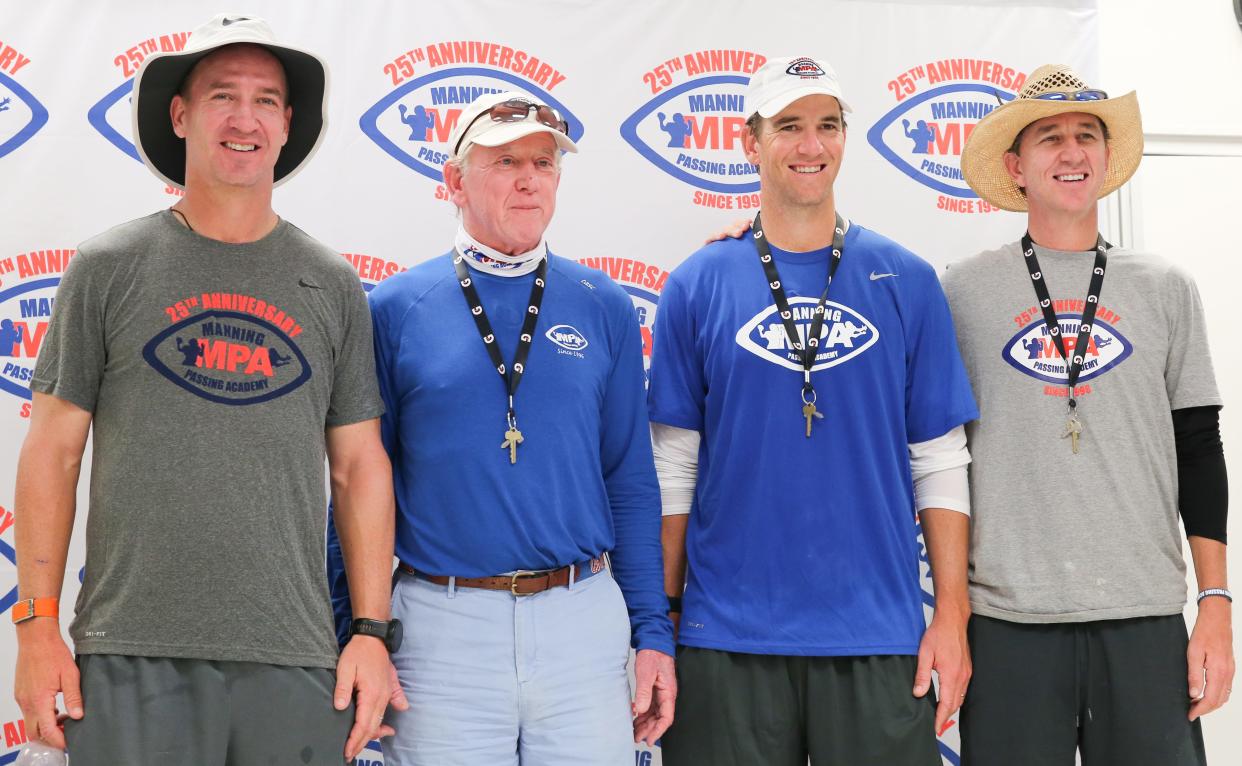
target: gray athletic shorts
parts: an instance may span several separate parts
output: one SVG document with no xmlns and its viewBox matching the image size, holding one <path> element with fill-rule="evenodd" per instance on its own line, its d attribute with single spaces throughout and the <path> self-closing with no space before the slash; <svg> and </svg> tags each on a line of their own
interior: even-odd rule
<svg viewBox="0 0 1242 766">
<path fill-rule="evenodd" d="M 353 721 L 353 707 L 337 712 L 331 703 L 335 680 L 333 670 L 249 663 L 110 655 L 80 655 L 77 659 L 81 673 L 85 716 L 79 721 L 67 720 L 64 728 L 72 766 L 256 766 L 340 766 L 344 761 L 344 746 Z"/>
</svg>

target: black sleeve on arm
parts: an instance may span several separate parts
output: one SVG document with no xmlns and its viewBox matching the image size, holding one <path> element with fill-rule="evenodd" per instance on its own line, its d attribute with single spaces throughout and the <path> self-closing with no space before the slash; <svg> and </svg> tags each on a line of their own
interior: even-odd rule
<svg viewBox="0 0 1242 766">
<path fill-rule="evenodd" d="M 1219 406 L 1203 406 L 1172 410 L 1179 488 L 1178 505 L 1187 536 L 1199 536 L 1227 543 L 1228 487 L 1226 468 L 1219 428 Z"/>
</svg>

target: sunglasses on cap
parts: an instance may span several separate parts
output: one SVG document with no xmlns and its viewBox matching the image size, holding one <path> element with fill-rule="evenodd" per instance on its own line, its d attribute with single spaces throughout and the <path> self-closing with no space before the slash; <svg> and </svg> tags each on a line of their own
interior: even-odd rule
<svg viewBox="0 0 1242 766">
<path fill-rule="evenodd" d="M 1105 91 L 1097 89 L 1084 89 L 1077 91 L 1068 93 L 1062 92 L 1049 92 L 1038 95 L 1033 98 L 1040 100 L 1075 101 L 1085 101 L 1108 100 L 1108 95 Z"/>
<path fill-rule="evenodd" d="M 475 122 L 484 117 L 489 117 L 493 122 L 504 123 L 525 122 L 533 109 L 538 123 L 568 135 L 568 124 L 554 109 L 549 106 L 518 98 L 513 98 L 495 105 L 478 115 L 462 133 L 462 138 L 454 148 L 454 154 L 459 150 L 461 142 Z"/>
</svg>

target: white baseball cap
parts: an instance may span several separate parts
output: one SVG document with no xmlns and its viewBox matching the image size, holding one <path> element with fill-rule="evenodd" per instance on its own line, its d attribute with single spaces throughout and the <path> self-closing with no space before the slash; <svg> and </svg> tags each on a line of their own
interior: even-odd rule
<svg viewBox="0 0 1242 766">
<path fill-rule="evenodd" d="M 837 99 L 844 114 L 853 111 L 842 97 L 840 85 L 836 73 L 824 59 L 804 56 L 793 56 L 770 59 L 751 77 L 745 96 L 745 110 L 747 114 L 757 113 L 764 118 L 773 117 L 795 101 L 808 95 L 828 95 Z"/>
<path fill-rule="evenodd" d="M 462 112 L 449 140 L 453 156 L 460 158 L 471 144 L 493 147 L 509 143 L 529 135 L 542 132 L 550 133 L 560 149 L 567 152 L 578 152 L 576 145 L 565 131 L 569 128 L 563 116 L 556 109 L 539 103 L 536 99 L 525 93 L 511 91 L 498 93 L 483 94 L 476 99 Z M 485 114 L 491 109 L 509 101 L 526 102 L 531 107 L 527 111 L 525 117 L 507 121 L 486 118 Z M 564 131 L 540 121 L 540 112 L 546 109 L 566 127 Z"/>
</svg>

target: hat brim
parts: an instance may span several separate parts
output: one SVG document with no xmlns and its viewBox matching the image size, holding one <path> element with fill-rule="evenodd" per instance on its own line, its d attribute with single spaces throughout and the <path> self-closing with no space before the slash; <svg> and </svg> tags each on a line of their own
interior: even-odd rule
<svg viewBox="0 0 1242 766">
<path fill-rule="evenodd" d="M 537 133 L 547 133 L 551 135 L 560 149 L 567 152 L 577 153 L 578 149 L 573 140 L 566 134 L 554 128 L 542 124 L 528 118 L 526 121 L 507 123 L 495 123 L 487 130 L 470 139 L 467 145 L 474 144 L 490 147 L 500 146 Z"/>
<path fill-rule="evenodd" d="M 851 113 L 853 110 L 840 94 L 820 85 L 808 85 L 808 86 L 787 91 L 774 98 L 770 99 L 762 104 L 755 111 L 761 117 L 767 119 L 775 116 L 791 104 L 799 99 L 813 95 L 826 95 L 836 98 L 840 105 L 842 113 Z"/>
<path fill-rule="evenodd" d="M 1028 211 L 1027 198 L 1007 172 L 1004 158 L 1018 133 L 1028 125 L 1043 118 L 1065 113 L 1083 113 L 1097 116 L 1109 130 L 1109 158 L 1099 197 L 1104 197 L 1127 182 L 1137 169 L 1143 155 L 1143 133 L 1137 95 L 1133 91 L 1120 97 L 1095 101 L 1073 101 L 1030 99 L 1016 99 L 997 108 L 975 125 L 964 145 L 961 161 L 963 178 L 979 197 L 995 207 L 1014 212 Z"/>
<path fill-rule="evenodd" d="M 284 67 L 292 110 L 288 139 L 281 150 L 274 168 L 274 185 L 279 185 L 297 173 L 317 150 L 326 132 L 326 113 L 328 77 L 326 64 L 315 55 L 300 49 L 263 42 L 237 41 L 191 52 L 155 54 L 144 61 L 134 81 L 131 111 L 134 142 L 140 158 L 156 176 L 172 186 L 184 189 L 186 164 L 185 141 L 173 132 L 169 106 L 187 75 L 200 60 L 223 46 L 240 42 L 259 45 L 274 54 Z"/>
</svg>

